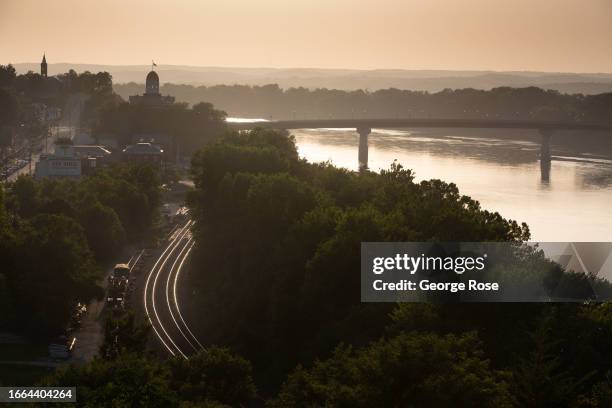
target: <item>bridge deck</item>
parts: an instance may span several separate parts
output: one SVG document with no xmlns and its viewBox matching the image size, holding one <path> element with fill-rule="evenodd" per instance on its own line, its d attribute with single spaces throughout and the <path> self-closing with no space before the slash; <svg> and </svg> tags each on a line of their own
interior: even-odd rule
<svg viewBox="0 0 612 408">
<path fill-rule="evenodd" d="M 238 123 L 228 122 L 228 126 L 232 129 L 242 130 L 251 129 L 257 127 L 273 129 L 331 128 L 459 128 L 487 128 L 512 129 L 559 130 L 580 130 L 603 131 L 612 131 L 612 124 L 599 124 L 572 122 L 557 122 L 534 120 L 466 119 L 309 119 L 299 120 L 267 121 L 263 122 L 244 122 Z"/>
</svg>

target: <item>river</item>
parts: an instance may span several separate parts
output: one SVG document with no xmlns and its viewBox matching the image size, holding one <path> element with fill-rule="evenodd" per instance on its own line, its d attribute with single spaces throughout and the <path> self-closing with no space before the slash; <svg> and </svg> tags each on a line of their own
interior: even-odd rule
<svg viewBox="0 0 612 408">
<path fill-rule="evenodd" d="M 591 241 L 612 241 L 612 135 L 562 132 L 552 137 L 552 161 L 548 170 L 540 166 L 539 157 L 541 136 L 536 132 L 523 130 L 469 129 L 439 129 L 397 130 L 373 129 L 369 139 L 369 168 L 374 171 L 387 168 L 395 160 L 415 173 L 416 180 L 436 179 L 456 183 L 461 193 L 479 201 L 484 209 L 499 212 L 503 217 L 527 223 L 530 228 L 532 241 L 564 242 Z M 354 170 L 358 168 L 357 154 L 358 136 L 354 129 L 301 129 L 290 131 L 295 137 L 300 156 L 312 162 L 329 161 L 337 166 Z"/>
</svg>

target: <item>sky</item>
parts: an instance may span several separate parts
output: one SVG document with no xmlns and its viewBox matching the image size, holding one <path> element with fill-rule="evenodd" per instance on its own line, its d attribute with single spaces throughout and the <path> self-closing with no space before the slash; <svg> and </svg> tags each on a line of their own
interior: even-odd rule
<svg viewBox="0 0 612 408">
<path fill-rule="evenodd" d="M 38 62 L 45 51 L 49 63 L 62 62 L 117 65 L 148 64 L 153 59 L 160 65 L 225 66 L 242 67 L 309 67 L 365 69 L 429 69 L 573 72 L 612 72 L 612 0 L 215 0 L 0 0 L 0 63 Z"/>
</svg>

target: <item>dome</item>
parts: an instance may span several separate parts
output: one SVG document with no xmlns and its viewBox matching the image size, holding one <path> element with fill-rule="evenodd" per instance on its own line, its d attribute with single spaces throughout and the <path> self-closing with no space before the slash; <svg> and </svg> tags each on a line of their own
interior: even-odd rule
<svg viewBox="0 0 612 408">
<path fill-rule="evenodd" d="M 150 81 L 154 81 L 158 83 L 159 83 L 159 78 L 158 74 L 154 71 L 150 71 L 147 76 L 146 78 L 146 82 L 149 83 Z"/>
<path fill-rule="evenodd" d="M 146 94 L 159 94 L 159 79 L 158 74 L 154 71 L 150 71 L 147 76 L 146 79 Z"/>
</svg>

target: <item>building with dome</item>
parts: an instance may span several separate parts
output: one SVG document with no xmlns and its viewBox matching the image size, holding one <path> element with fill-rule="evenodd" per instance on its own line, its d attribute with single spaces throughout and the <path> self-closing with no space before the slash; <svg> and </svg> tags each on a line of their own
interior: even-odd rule
<svg viewBox="0 0 612 408">
<path fill-rule="evenodd" d="M 162 96 L 159 92 L 159 77 L 152 67 L 152 69 L 148 74 L 146 78 L 145 93 L 142 95 L 129 96 L 129 100 L 131 104 L 151 106 L 164 106 L 171 105 L 175 102 L 175 98 L 171 96 Z"/>
</svg>

